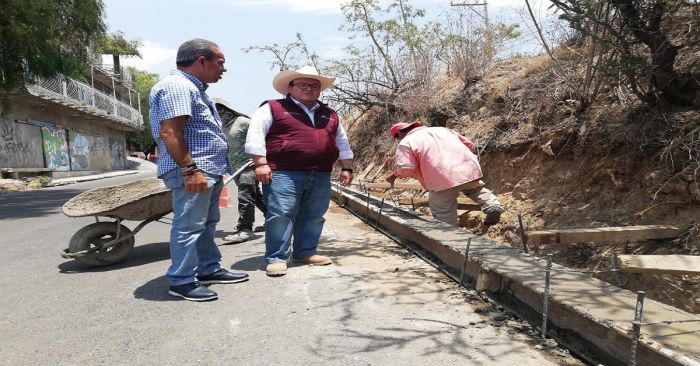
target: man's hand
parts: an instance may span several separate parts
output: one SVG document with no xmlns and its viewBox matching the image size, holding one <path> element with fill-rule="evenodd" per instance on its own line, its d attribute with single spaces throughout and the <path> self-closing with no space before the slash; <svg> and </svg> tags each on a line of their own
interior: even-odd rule
<svg viewBox="0 0 700 366">
<path fill-rule="evenodd" d="M 184 183 L 186 192 L 194 193 L 198 193 L 205 192 L 208 188 L 206 177 L 204 175 L 201 171 L 196 171 L 192 174 L 184 176 Z"/>
<path fill-rule="evenodd" d="M 263 164 L 265 165 L 256 165 L 255 170 L 255 175 L 257 180 L 263 184 L 269 184 L 272 180 L 272 172 L 270 168 L 267 164 Z"/>
<path fill-rule="evenodd" d="M 389 176 L 388 176 L 385 180 L 390 183 L 393 188 L 394 184 L 394 183 L 397 178 L 397 176 L 393 174 Z"/>
<path fill-rule="evenodd" d="M 347 187 L 351 185 L 353 178 L 353 173 L 348 171 L 341 171 L 341 173 L 339 177 L 340 182 L 342 186 Z"/>
</svg>

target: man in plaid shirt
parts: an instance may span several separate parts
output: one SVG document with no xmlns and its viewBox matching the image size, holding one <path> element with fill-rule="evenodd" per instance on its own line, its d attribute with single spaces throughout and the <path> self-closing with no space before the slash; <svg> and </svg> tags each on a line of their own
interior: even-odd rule
<svg viewBox="0 0 700 366">
<path fill-rule="evenodd" d="M 223 184 L 222 175 L 231 174 L 226 137 L 222 130 L 221 120 L 213 104 L 205 92 L 209 83 L 217 82 L 226 70 L 224 54 L 215 43 L 202 39 L 193 39 L 182 44 L 177 51 L 177 69 L 153 87 L 150 96 L 150 113 L 151 131 L 161 153 L 158 159 L 158 175 L 173 192 L 173 216 L 170 240 L 170 248 L 172 263 L 166 273 L 169 284 L 169 294 L 193 301 L 213 300 L 219 296 L 203 284 L 234 283 L 248 280 L 248 274 L 229 272 L 220 266 L 221 254 L 214 241 L 215 228 L 220 218 L 218 203 Z"/>
</svg>

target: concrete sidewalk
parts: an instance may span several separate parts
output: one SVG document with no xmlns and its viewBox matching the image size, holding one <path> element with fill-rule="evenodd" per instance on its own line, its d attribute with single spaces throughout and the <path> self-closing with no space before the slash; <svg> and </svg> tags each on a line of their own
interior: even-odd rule
<svg viewBox="0 0 700 366">
<path fill-rule="evenodd" d="M 113 171 L 99 174 L 82 176 L 80 176 L 54 179 L 47 185 L 50 187 L 60 186 L 77 183 L 96 180 L 107 178 L 136 174 L 142 171 L 138 170 L 120 170 L 118 171 Z"/>
<path fill-rule="evenodd" d="M 464 274 L 477 290 L 487 291 L 501 303 L 536 324 L 540 321 L 543 309 L 544 261 L 521 252 L 517 249 L 501 245 L 440 222 L 422 220 L 395 209 L 390 203 L 373 200 L 368 205 L 362 193 L 343 189 L 345 207 L 372 223 L 376 223 L 380 229 L 406 245 L 418 247 L 434 256 L 449 270 L 459 274 L 464 267 Z M 631 357 L 632 321 L 635 315 L 636 294 L 576 271 L 554 264 L 552 270 L 548 315 L 549 328 L 557 333 L 557 341 L 575 349 L 590 361 L 609 365 L 626 364 Z M 637 365 L 671 365 L 700 366 L 700 317 L 647 298 L 644 304 L 642 335 L 636 350 Z M 470 244 L 467 261 L 464 256 L 468 240 Z"/>
<path fill-rule="evenodd" d="M 132 157 L 127 157 L 127 166 L 130 170 L 118 170 L 106 172 L 98 174 L 61 178 L 54 179 L 47 185 L 50 187 L 59 186 L 83 182 L 128 175 L 135 174 L 145 171 L 153 172 L 155 173 L 157 169 L 157 165 L 149 161 Z"/>
</svg>

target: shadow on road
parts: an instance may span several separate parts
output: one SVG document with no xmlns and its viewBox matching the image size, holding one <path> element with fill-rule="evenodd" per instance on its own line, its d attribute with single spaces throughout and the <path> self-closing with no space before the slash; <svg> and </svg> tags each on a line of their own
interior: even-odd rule
<svg viewBox="0 0 700 366">
<path fill-rule="evenodd" d="M 58 267 L 60 273 L 68 274 L 112 271 L 165 260 L 170 259 L 169 247 L 169 243 L 165 242 L 147 244 L 135 246 L 124 261 L 110 265 L 99 267 L 91 267 L 80 263 L 74 260 L 62 263 Z"/>
<path fill-rule="evenodd" d="M 134 291 L 134 298 L 138 299 L 142 299 L 152 301 L 181 301 L 181 299 L 168 294 L 168 283 L 164 275 L 159 277 L 151 280 L 139 287 Z"/>
<path fill-rule="evenodd" d="M 0 194 L 0 206 L 3 210 L 0 210 L 0 220 L 9 219 L 35 218 L 43 216 L 47 216 L 61 211 L 62 205 L 70 199 L 81 193 L 82 190 L 71 189 L 53 190 L 43 190 L 9 193 L 7 192 Z"/>
<path fill-rule="evenodd" d="M 230 269 L 234 270 L 243 271 L 257 271 L 259 270 L 264 271 L 266 267 L 266 262 L 263 255 L 260 256 L 252 257 L 241 260 L 232 264 Z"/>
</svg>

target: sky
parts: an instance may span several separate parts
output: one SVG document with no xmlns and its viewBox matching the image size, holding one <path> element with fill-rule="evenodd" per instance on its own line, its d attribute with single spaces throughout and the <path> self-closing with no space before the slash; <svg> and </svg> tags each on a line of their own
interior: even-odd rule
<svg viewBox="0 0 700 366">
<path fill-rule="evenodd" d="M 209 96 L 227 99 L 239 112 L 251 115 L 263 100 L 280 97 L 272 87 L 272 79 L 279 70 L 271 70 L 272 55 L 268 53 L 251 52 L 246 54 L 243 49 L 248 47 L 275 44 L 287 44 L 294 41 L 297 31 L 302 34 L 308 46 L 323 58 L 341 57 L 343 47 L 350 42 L 345 32 L 338 29 L 345 21 L 339 5 L 345 0 L 196 0 L 104 0 L 106 20 L 109 32 L 122 31 L 128 39 L 139 39 L 142 44 L 141 50 L 142 58 L 122 58 L 122 64 L 157 74 L 162 78 L 175 68 L 175 55 L 180 43 L 193 38 L 205 38 L 217 43 L 225 54 L 227 71 L 219 82 L 210 85 L 208 92 Z M 525 0 L 488 0 L 490 19 L 519 23 L 523 21 L 522 13 Z M 446 12 L 454 12 L 457 8 L 450 6 L 450 0 L 408 0 L 412 6 L 427 10 L 426 20 L 435 20 Z M 538 43 L 532 38 L 524 37 L 511 43 L 510 47 L 539 52 Z M 474 3 L 474 0 L 453 0 L 457 3 Z M 534 4 L 545 0 L 533 0 Z"/>
</svg>

